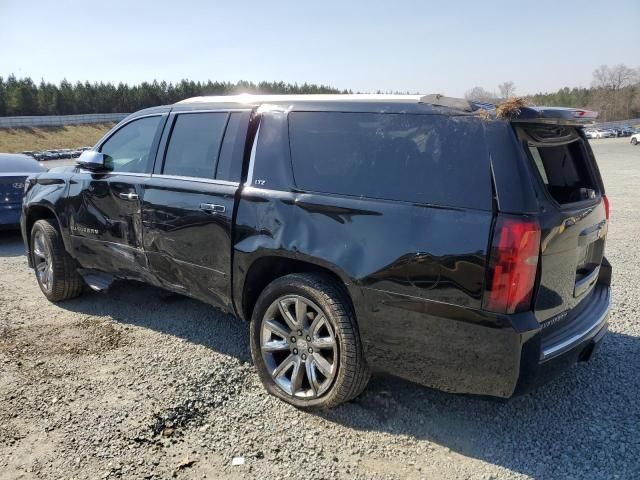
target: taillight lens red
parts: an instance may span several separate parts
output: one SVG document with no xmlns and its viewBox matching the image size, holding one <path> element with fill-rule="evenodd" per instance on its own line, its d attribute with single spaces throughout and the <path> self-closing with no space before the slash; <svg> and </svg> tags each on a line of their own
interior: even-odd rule
<svg viewBox="0 0 640 480">
<path fill-rule="evenodd" d="M 515 216 L 501 215 L 497 217 L 489 263 L 488 282 L 483 301 L 483 309 L 503 313 L 512 313 L 530 308 L 536 276 L 540 246 L 541 234 L 539 225 L 537 221 Z"/>
<path fill-rule="evenodd" d="M 608 197 L 606 195 L 602 195 L 602 199 L 604 204 L 606 219 L 608 220 L 610 216 L 610 205 Z"/>
</svg>

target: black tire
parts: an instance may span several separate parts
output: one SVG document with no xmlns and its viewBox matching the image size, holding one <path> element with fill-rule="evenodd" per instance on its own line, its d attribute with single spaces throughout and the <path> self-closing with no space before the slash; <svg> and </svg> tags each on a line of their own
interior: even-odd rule
<svg viewBox="0 0 640 480">
<path fill-rule="evenodd" d="M 275 280 L 265 288 L 259 297 L 252 314 L 250 333 L 251 339 L 251 353 L 260 378 L 267 391 L 273 395 L 298 408 L 310 410 L 316 409 L 331 408 L 355 398 L 365 389 L 370 377 L 370 372 L 366 362 L 353 307 L 347 293 L 332 279 L 325 274 L 290 274 Z M 338 351 L 337 356 L 337 370 L 330 386 L 322 395 L 310 399 L 297 397 L 285 391 L 274 381 L 263 356 L 261 348 L 261 332 L 263 319 L 269 307 L 277 300 L 285 295 L 294 295 L 309 300 L 319 307 L 333 329 Z"/>
<path fill-rule="evenodd" d="M 30 239 L 30 250 L 38 284 L 42 292 L 49 301 L 56 302 L 76 297 L 82 293 L 84 283 L 76 268 L 75 262 L 66 251 L 59 231 L 49 220 L 37 220 L 32 228 Z M 46 245 L 44 246 L 50 255 L 51 274 L 50 285 L 45 285 L 38 274 L 37 264 L 41 263 L 35 249 L 36 237 L 41 238 Z"/>
<path fill-rule="evenodd" d="M 636 138 L 634 138 L 631 140 L 631 144 L 635 146 L 639 143 L 638 142 Z"/>
</svg>

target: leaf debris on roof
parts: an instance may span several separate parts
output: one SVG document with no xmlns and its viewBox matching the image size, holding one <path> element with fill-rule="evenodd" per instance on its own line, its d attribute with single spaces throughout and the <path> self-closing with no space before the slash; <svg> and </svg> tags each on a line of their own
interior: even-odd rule
<svg viewBox="0 0 640 480">
<path fill-rule="evenodd" d="M 521 108 L 526 107 L 532 105 L 525 98 L 521 97 L 511 97 L 498 104 L 496 107 L 496 117 L 500 119 L 510 119 L 520 114 Z"/>
</svg>

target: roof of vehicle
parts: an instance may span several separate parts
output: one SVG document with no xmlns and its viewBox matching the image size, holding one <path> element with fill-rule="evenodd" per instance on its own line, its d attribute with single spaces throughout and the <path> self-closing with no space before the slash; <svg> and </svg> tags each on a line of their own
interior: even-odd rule
<svg viewBox="0 0 640 480">
<path fill-rule="evenodd" d="M 496 119 L 496 105 L 459 98 L 448 97 L 438 94 L 423 95 L 395 94 L 355 94 L 265 95 L 241 94 L 225 96 L 202 96 L 189 98 L 168 106 L 153 107 L 134 113 L 132 117 L 170 111 L 188 111 L 212 109 L 250 109 L 266 105 L 271 105 L 289 110 L 394 113 L 427 113 L 453 115 L 477 115 L 481 110 Z M 578 124 L 592 123 L 597 113 L 579 109 L 556 107 L 524 106 L 509 118 L 512 121 Z"/>
<path fill-rule="evenodd" d="M 254 108 L 263 105 L 273 105 L 293 110 L 372 112 L 403 113 L 445 113 L 442 108 L 420 101 L 425 97 L 421 95 L 357 94 L 321 94 L 301 95 L 297 94 L 285 95 L 265 95 L 242 94 L 226 96 L 205 96 L 189 98 L 174 104 L 172 110 L 192 110 L 206 108 Z M 466 112 L 448 109 L 449 114 L 465 114 Z"/>
<path fill-rule="evenodd" d="M 189 98 L 176 103 L 176 105 L 180 104 L 203 103 L 232 103 L 251 104 L 274 103 L 289 103 L 294 102 L 298 103 L 319 102 L 393 102 L 418 103 L 423 96 L 419 95 L 397 94 L 284 94 L 274 95 L 248 94 L 244 94 L 224 96 L 201 96 Z"/>
<path fill-rule="evenodd" d="M 0 153 L 0 174 L 7 173 L 30 173 L 41 172 L 47 170 L 41 164 L 32 158 L 26 155 L 20 154 Z"/>
</svg>

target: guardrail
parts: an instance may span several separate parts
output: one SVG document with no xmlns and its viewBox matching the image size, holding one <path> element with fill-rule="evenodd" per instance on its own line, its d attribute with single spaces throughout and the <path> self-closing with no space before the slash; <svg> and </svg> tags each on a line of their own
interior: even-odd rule
<svg viewBox="0 0 640 480">
<path fill-rule="evenodd" d="M 114 122 L 118 122 L 126 117 L 129 113 L 106 113 L 102 114 L 90 114 L 68 115 L 46 116 L 22 116 L 0 117 L 0 128 L 38 127 L 39 126 L 59 126 L 81 124 L 103 123 Z"/>
</svg>

